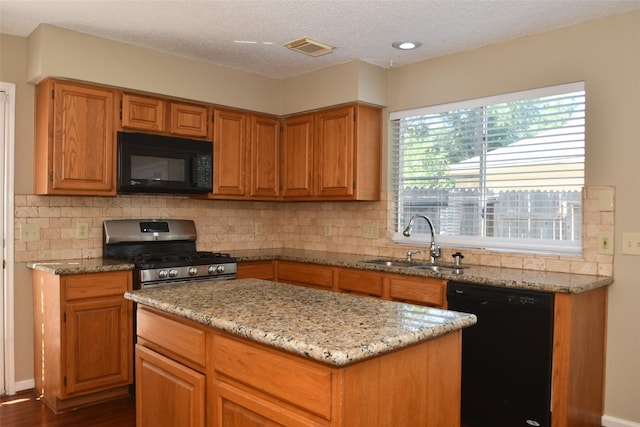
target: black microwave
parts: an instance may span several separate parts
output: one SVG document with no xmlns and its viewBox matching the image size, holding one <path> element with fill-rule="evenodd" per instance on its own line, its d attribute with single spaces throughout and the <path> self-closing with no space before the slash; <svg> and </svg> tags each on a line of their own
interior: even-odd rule
<svg viewBox="0 0 640 427">
<path fill-rule="evenodd" d="M 211 192 L 213 181 L 213 145 L 211 141 L 198 140 L 142 133 L 118 132 L 117 137 L 117 193 L 142 193 L 199 194 Z"/>
</svg>

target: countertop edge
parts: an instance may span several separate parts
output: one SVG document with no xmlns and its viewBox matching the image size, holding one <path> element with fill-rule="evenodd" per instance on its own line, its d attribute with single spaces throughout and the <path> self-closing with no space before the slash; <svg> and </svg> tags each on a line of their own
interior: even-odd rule
<svg viewBox="0 0 640 427">
<path fill-rule="evenodd" d="M 150 291 L 130 291 L 125 294 L 125 298 L 148 307 L 228 333 L 248 340 L 337 367 L 345 366 L 441 336 L 475 324 L 477 320 L 476 315 L 439 309 L 413 306 L 407 304 L 371 299 L 380 304 L 393 304 L 418 308 L 427 316 L 448 315 L 446 321 L 423 329 L 410 331 L 401 335 L 390 337 L 381 337 L 376 341 L 369 342 L 365 345 L 359 344 L 349 347 L 323 346 L 310 339 L 305 341 L 299 338 L 303 333 L 294 333 L 288 335 L 253 326 L 241 319 L 225 319 L 203 311 L 199 312 L 184 305 L 178 306 L 159 297 L 153 297 L 153 290 Z M 303 293 L 319 293 L 323 295 L 326 291 L 304 288 L 255 279 L 229 281 L 237 283 L 249 281 L 253 283 L 266 283 L 287 288 L 294 288 Z M 334 298 L 365 298 L 335 293 L 329 293 Z M 173 292 L 179 293 L 181 286 L 173 287 Z M 206 283 L 186 286 L 198 286 Z"/>
</svg>

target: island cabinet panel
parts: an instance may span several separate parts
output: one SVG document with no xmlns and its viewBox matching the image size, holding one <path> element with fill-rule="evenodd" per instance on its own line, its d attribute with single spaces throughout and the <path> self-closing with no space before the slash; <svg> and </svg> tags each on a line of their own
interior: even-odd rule
<svg viewBox="0 0 640 427">
<path fill-rule="evenodd" d="M 333 370 L 328 367 L 302 360 L 284 353 L 262 347 L 243 341 L 239 341 L 217 334 L 214 339 L 214 368 L 220 381 L 226 381 L 230 383 L 247 386 L 253 389 L 258 393 L 266 395 L 265 400 L 269 397 L 275 398 L 295 407 L 301 408 L 306 412 L 326 420 L 331 420 L 332 413 Z"/>
<path fill-rule="evenodd" d="M 69 275 L 62 276 L 34 270 L 33 275 L 34 307 L 34 338 L 36 347 L 42 350 L 35 353 L 35 385 L 44 402 L 56 412 L 62 411 L 107 399 L 128 394 L 128 386 L 133 379 L 132 303 L 124 298 L 124 293 L 131 289 L 131 273 L 126 271 Z"/>
<path fill-rule="evenodd" d="M 240 279 L 253 278 L 267 280 L 275 280 L 275 262 L 270 260 L 266 261 L 248 261 L 238 262 L 237 267 L 237 278 Z"/>
<path fill-rule="evenodd" d="M 137 323 L 136 328 L 139 341 L 148 347 L 153 348 L 199 370 L 204 370 L 206 358 L 206 352 L 207 338 L 204 330 L 175 320 L 158 314 L 153 314 L 144 309 L 138 309 L 137 314 Z"/>
<path fill-rule="evenodd" d="M 142 346 L 136 345 L 136 426 L 141 427 L 172 426 L 189 427 L 205 427 L 206 399 L 206 376 Z"/>
<path fill-rule="evenodd" d="M 35 190 L 37 194 L 76 195 L 91 195 L 108 196 L 115 195 L 115 142 L 114 119 L 117 110 L 114 90 L 97 86 L 57 80 L 46 80 L 36 85 L 35 168 Z"/>
<path fill-rule="evenodd" d="M 277 282 L 286 283 L 317 288 L 324 289 L 333 289 L 333 275 L 334 269 L 330 267 L 321 265 L 303 263 L 286 261 L 277 261 Z"/>
<path fill-rule="evenodd" d="M 139 336 L 136 354 L 136 388 L 137 426 L 171 425 L 180 426 L 252 427 L 265 426 L 407 427 L 421 426 L 460 427 L 461 334 L 459 330 L 344 366 L 324 363 L 212 328 L 169 314 L 138 306 L 138 312 L 144 312 L 145 330 L 158 320 L 157 332 L 168 326 L 167 319 L 187 329 L 175 329 L 170 325 L 166 335 L 182 332 L 189 335 L 188 329 L 204 330 L 206 338 L 205 368 L 201 371 L 189 367 L 178 360 L 180 341 L 168 341 L 162 346 L 150 347 L 152 342 Z"/>
<path fill-rule="evenodd" d="M 364 270 L 340 268 L 336 270 L 336 281 L 338 290 L 345 292 L 363 295 L 379 297 L 383 296 L 383 274 Z"/>
</svg>

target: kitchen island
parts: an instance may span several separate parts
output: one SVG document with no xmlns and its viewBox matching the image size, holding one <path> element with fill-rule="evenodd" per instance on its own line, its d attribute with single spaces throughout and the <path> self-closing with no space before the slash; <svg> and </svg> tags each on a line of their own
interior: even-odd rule
<svg viewBox="0 0 640 427">
<path fill-rule="evenodd" d="M 476 323 L 475 315 L 298 287 L 254 279 L 232 281 L 165 287 L 128 292 L 125 297 L 138 303 L 137 315 L 136 380 L 138 425 L 299 425 L 352 426 L 460 426 L 461 329 Z"/>
</svg>

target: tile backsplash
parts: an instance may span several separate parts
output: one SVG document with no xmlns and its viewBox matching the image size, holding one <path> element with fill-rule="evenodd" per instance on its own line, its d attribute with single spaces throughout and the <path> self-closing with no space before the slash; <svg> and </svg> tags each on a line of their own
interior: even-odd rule
<svg viewBox="0 0 640 427">
<path fill-rule="evenodd" d="M 394 230 L 389 229 L 387 202 L 383 193 L 383 200 L 376 202 L 262 202 L 202 200 L 176 196 L 152 196 L 84 197 L 15 195 L 15 262 L 102 257 L 102 224 L 105 219 L 154 218 L 171 218 L 194 219 L 198 232 L 198 250 L 227 251 L 267 248 L 288 248 L 362 254 L 375 256 L 402 257 L 410 247 L 392 243 L 391 238 Z M 614 231 L 614 211 L 599 211 L 599 191 L 611 191 L 612 187 L 590 186 L 583 193 L 583 253 L 581 257 L 566 257 L 464 250 L 466 263 L 609 276 L 613 275 L 613 256 L 597 254 L 597 236 L 600 231 Z M 24 241 L 19 238 L 22 224 L 38 224 L 40 232 L 38 241 Z M 88 225 L 89 233 L 86 239 L 77 239 L 77 229 L 80 222 Z M 455 249 L 443 249 L 443 259 L 448 259 Z"/>
</svg>

